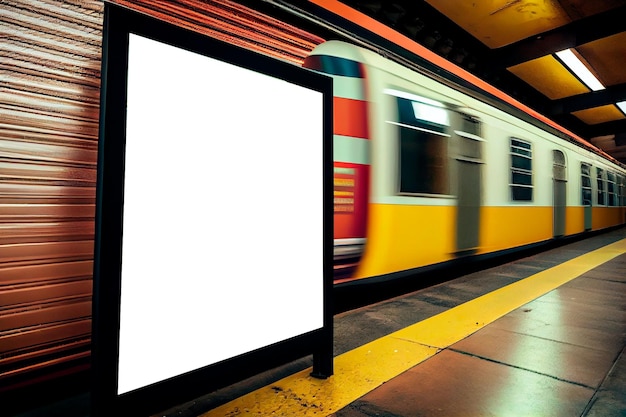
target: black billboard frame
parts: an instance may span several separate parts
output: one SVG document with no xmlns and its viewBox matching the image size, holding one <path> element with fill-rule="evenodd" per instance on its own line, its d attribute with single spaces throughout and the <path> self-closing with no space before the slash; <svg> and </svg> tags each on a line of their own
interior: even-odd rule
<svg viewBox="0 0 626 417">
<path fill-rule="evenodd" d="M 103 38 L 100 117 L 96 203 L 92 343 L 92 379 L 91 400 L 93 416 L 115 415 L 121 412 L 136 415 L 149 415 L 299 358 L 313 354 L 312 377 L 327 378 L 333 374 L 333 313 L 332 309 L 333 243 L 332 90 L 332 79 L 321 74 L 211 38 L 105 1 L 105 13 Z M 129 37 L 131 33 L 281 79 L 323 93 L 323 196 L 323 282 L 323 327 L 235 357 L 122 394 L 117 394 L 121 289 L 122 236 L 124 189 L 127 81 Z"/>
</svg>

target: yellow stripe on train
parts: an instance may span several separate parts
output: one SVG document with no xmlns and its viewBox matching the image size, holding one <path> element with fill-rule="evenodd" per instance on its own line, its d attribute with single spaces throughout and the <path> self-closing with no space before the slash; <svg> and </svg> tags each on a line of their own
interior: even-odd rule
<svg viewBox="0 0 626 417">
<path fill-rule="evenodd" d="M 373 203 L 369 205 L 368 236 L 366 250 L 354 278 L 372 277 L 421 267 L 451 260 L 456 257 L 456 220 L 457 206 L 440 206 L 383 204 Z M 475 254 L 485 254 L 545 241 L 553 238 L 553 206 L 505 206 L 501 207 L 483 206 L 480 210 L 479 245 Z M 624 209 L 617 207 L 594 207 L 592 215 L 593 220 L 592 229 L 597 230 L 620 224 Z M 566 207 L 566 236 L 585 232 L 584 207 Z"/>
</svg>

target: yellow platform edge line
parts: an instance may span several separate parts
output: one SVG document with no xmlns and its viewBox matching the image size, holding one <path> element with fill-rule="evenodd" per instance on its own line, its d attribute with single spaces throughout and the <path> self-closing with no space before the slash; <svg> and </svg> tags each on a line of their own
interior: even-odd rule
<svg viewBox="0 0 626 417">
<path fill-rule="evenodd" d="M 324 381 L 310 376 L 310 368 L 284 378 L 270 385 L 263 387 L 205 413 L 199 417 L 272 416 L 327 416 L 338 411 L 382 384 L 431 357 L 440 351 L 484 327 L 497 319 L 564 284 L 626 252 L 626 238 L 570 260 L 472 300 L 427 319 L 361 346 L 334 358 L 335 374 Z"/>
</svg>

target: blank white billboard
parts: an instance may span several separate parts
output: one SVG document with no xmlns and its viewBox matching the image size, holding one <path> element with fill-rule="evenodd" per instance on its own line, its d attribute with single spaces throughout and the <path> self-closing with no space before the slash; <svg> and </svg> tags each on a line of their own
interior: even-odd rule
<svg viewBox="0 0 626 417">
<path fill-rule="evenodd" d="M 131 34 L 129 46 L 120 315 L 119 336 L 118 395 L 323 327 L 323 93 L 169 45 Z"/>
</svg>

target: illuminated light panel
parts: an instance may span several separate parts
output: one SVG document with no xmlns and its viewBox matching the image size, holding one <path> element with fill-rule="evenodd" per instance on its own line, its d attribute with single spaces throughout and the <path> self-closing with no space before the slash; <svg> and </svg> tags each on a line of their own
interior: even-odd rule
<svg viewBox="0 0 626 417">
<path fill-rule="evenodd" d="M 625 114 L 626 114 L 626 101 L 624 101 L 616 103 L 617 107 Z"/>
<path fill-rule="evenodd" d="M 591 90 L 596 91 L 602 90 L 605 88 L 602 84 L 580 60 L 572 51 L 571 49 L 568 49 L 555 53 L 571 71 L 585 83 Z"/>
<path fill-rule="evenodd" d="M 413 101 L 415 101 L 437 107 L 443 108 L 445 107 L 443 103 L 424 97 L 398 90 L 392 89 L 384 89 L 383 93 L 387 94 L 392 95 L 396 97 L 407 99 Z"/>
<path fill-rule="evenodd" d="M 423 120 L 437 124 L 442 125 L 449 126 L 448 114 L 446 110 L 442 108 L 427 105 L 422 103 L 416 102 L 411 102 L 414 112 L 414 114 L 417 119 Z"/>
</svg>

